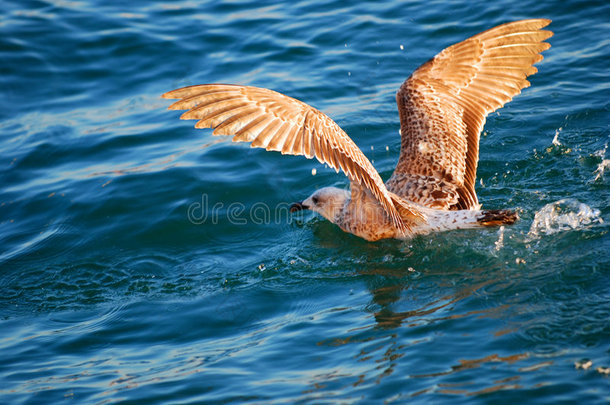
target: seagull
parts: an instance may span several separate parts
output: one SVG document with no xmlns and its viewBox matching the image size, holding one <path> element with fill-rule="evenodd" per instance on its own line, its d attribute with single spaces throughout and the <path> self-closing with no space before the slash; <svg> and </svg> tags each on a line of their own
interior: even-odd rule
<svg viewBox="0 0 610 405">
<path fill-rule="evenodd" d="M 482 210 L 475 191 L 476 172 L 478 161 L 479 138 L 487 116 L 501 107 L 531 84 L 525 79 L 538 71 L 533 65 L 543 59 L 541 53 L 551 46 L 544 41 L 554 34 L 544 29 L 551 21 L 547 19 L 528 19 L 499 25 L 447 48 L 419 67 L 398 89 L 396 99 L 400 120 L 401 150 L 395 171 L 385 183 L 368 159 L 347 134 L 328 116 L 304 102 L 265 88 L 228 84 L 207 84 L 184 87 L 162 94 L 163 99 L 179 99 L 169 106 L 169 110 L 188 110 L 179 118 L 198 120 L 194 128 L 213 128 L 213 135 L 232 135 L 233 142 L 249 142 L 252 146 L 291 155 L 301 155 L 341 171 L 350 179 L 350 190 L 333 187 L 320 188 L 303 201 L 291 204 L 290 211 L 312 210 L 346 231 L 371 242 L 387 238 L 404 239 L 432 232 L 513 224 L 519 218 L 513 210 Z"/>
</svg>

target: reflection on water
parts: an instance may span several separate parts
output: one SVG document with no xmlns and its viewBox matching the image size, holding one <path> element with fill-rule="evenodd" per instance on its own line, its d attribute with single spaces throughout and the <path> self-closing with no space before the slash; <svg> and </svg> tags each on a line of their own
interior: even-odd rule
<svg viewBox="0 0 610 405">
<path fill-rule="evenodd" d="M 67 173 L 68 174 L 75 177 L 80 177 L 78 173 L 87 173 L 86 177 L 111 176 L 118 176 L 139 173 L 147 173 L 166 170 L 181 165 L 178 161 L 183 155 L 190 153 L 196 153 L 206 149 L 213 145 L 226 141 L 222 139 L 214 139 L 213 141 L 204 143 L 191 148 L 162 157 L 149 163 L 141 164 L 124 168 L 114 168 L 110 170 L 102 171 L 95 171 L 98 170 L 87 166 L 77 172 Z M 103 186 L 108 185 L 107 181 Z"/>
<path fill-rule="evenodd" d="M 410 391 L 409 398 L 431 393 L 472 396 L 498 391 L 524 388 L 520 382 L 522 373 L 532 372 L 554 363 L 547 361 L 521 367 L 513 367 L 532 356 L 527 352 L 518 352 L 512 354 L 493 353 L 480 357 L 471 354 L 482 351 L 473 346 L 461 353 L 457 353 L 457 363 L 444 370 L 429 372 L 421 372 L 425 369 L 437 369 L 439 363 L 434 361 L 435 355 L 431 353 L 430 358 L 418 369 L 415 362 L 408 370 L 409 376 L 394 376 L 397 368 L 404 370 L 405 363 L 409 364 L 411 355 L 429 350 L 444 352 L 448 349 L 438 346 L 444 344 L 447 325 L 462 322 L 472 326 L 463 328 L 466 347 L 469 334 L 468 329 L 485 323 L 486 319 L 493 320 L 502 319 L 516 309 L 507 304 L 497 305 L 482 309 L 466 309 L 473 298 L 486 295 L 485 289 L 500 282 L 499 275 L 470 282 L 456 287 L 448 294 L 431 294 L 429 302 L 409 299 L 409 295 L 421 295 L 421 291 L 410 291 L 412 283 L 417 282 L 405 276 L 398 278 L 391 272 L 380 269 L 366 272 L 380 276 L 389 275 L 384 283 L 378 284 L 371 289 L 371 312 L 376 323 L 346 330 L 347 336 L 322 340 L 317 344 L 333 347 L 356 345 L 360 348 L 353 358 L 362 366 L 359 371 L 347 374 L 330 374 L 316 377 L 326 379 L 326 384 L 310 381 L 312 387 L 308 392 L 328 388 L 328 381 L 354 380 L 353 387 L 380 383 L 387 378 L 403 378 L 421 380 L 425 388 Z M 480 368 L 496 369 L 499 363 L 507 366 L 500 374 L 510 374 L 501 378 L 493 379 L 482 385 L 479 375 L 467 372 Z M 514 332 L 514 327 L 489 333 L 489 339 L 501 339 Z M 413 308 L 401 311 L 394 308 L 409 303 Z M 460 382 L 448 382 L 458 378 Z"/>
<path fill-rule="evenodd" d="M 450 319 L 457 319 L 463 317 L 468 317 L 476 314 L 483 316 L 492 316 L 494 312 L 503 311 L 503 307 L 471 311 L 461 314 L 454 314 L 443 316 L 434 317 L 435 314 L 475 294 L 479 289 L 491 284 L 494 281 L 490 280 L 473 286 L 464 288 L 453 294 L 441 297 L 423 305 L 422 307 L 416 309 L 405 311 L 393 311 L 390 306 L 399 300 L 405 287 L 394 285 L 386 287 L 381 287 L 371 291 L 373 296 L 373 301 L 383 308 L 374 314 L 378 326 L 382 328 L 396 328 L 404 324 L 410 327 L 414 327 L 439 321 Z"/>
</svg>

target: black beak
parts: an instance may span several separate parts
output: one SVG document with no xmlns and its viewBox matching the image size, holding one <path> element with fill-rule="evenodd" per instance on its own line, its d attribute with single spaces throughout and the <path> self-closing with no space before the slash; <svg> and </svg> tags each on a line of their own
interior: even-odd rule
<svg viewBox="0 0 610 405">
<path fill-rule="evenodd" d="M 289 211 L 292 213 L 303 210 L 308 209 L 308 207 L 301 202 L 296 202 L 291 205 Z"/>
</svg>

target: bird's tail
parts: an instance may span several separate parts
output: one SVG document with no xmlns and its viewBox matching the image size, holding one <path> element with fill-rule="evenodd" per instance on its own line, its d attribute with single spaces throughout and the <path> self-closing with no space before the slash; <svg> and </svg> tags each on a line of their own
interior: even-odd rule
<svg viewBox="0 0 610 405">
<path fill-rule="evenodd" d="M 518 216 L 516 212 L 508 210 L 460 210 L 450 211 L 430 209 L 425 209 L 426 223 L 417 229 L 414 229 L 414 233 L 427 233 L 433 231 L 446 231 L 458 229 L 472 229 L 495 226 L 510 225 L 516 222 Z"/>
<path fill-rule="evenodd" d="M 434 231 L 446 231 L 456 229 L 473 229 L 492 226 L 511 225 L 515 223 L 518 219 L 518 215 L 515 211 L 509 210 L 465 210 L 449 211 L 433 209 L 414 204 L 390 192 L 390 196 L 402 220 L 405 224 L 407 229 L 403 236 L 408 237 L 421 233 L 425 234 Z"/>
<path fill-rule="evenodd" d="M 518 219 L 518 215 L 515 211 L 507 210 L 483 210 L 477 218 L 477 223 L 483 226 L 492 226 L 511 225 L 515 223 Z"/>
</svg>

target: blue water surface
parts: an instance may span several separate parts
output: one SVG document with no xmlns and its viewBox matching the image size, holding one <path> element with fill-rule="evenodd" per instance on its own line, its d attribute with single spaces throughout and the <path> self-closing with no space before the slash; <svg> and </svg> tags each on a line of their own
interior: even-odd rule
<svg viewBox="0 0 610 405">
<path fill-rule="evenodd" d="M 609 232 L 610 4 L 606 1 L 398 1 L 384 2 L 304 1 L 198 1 L 4 0 L 0 16 L 0 404 L 75 403 L 516 403 L 608 403 L 610 394 L 610 243 Z M 323 186 L 347 187 L 347 178 L 316 162 L 238 145 L 182 120 L 159 95 L 185 85 L 214 82 L 246 84 L 274 89 L 307 102 L 333 117 L 364 151 L 385 180 L 392 174 L 400 146 L 394 92 L 412 71 L 443 48 L 493 26 L 522 18 L 551 18 L 554 35 L 529 89 L 488 119 L 481 141 L 477 191 L 484 208 L 515 208 L 522 219 L 511 228 L 450 232 L 401 241 L 368 243 L 311 214 L 290 216 L 281 208 Z"/>
</svg>

